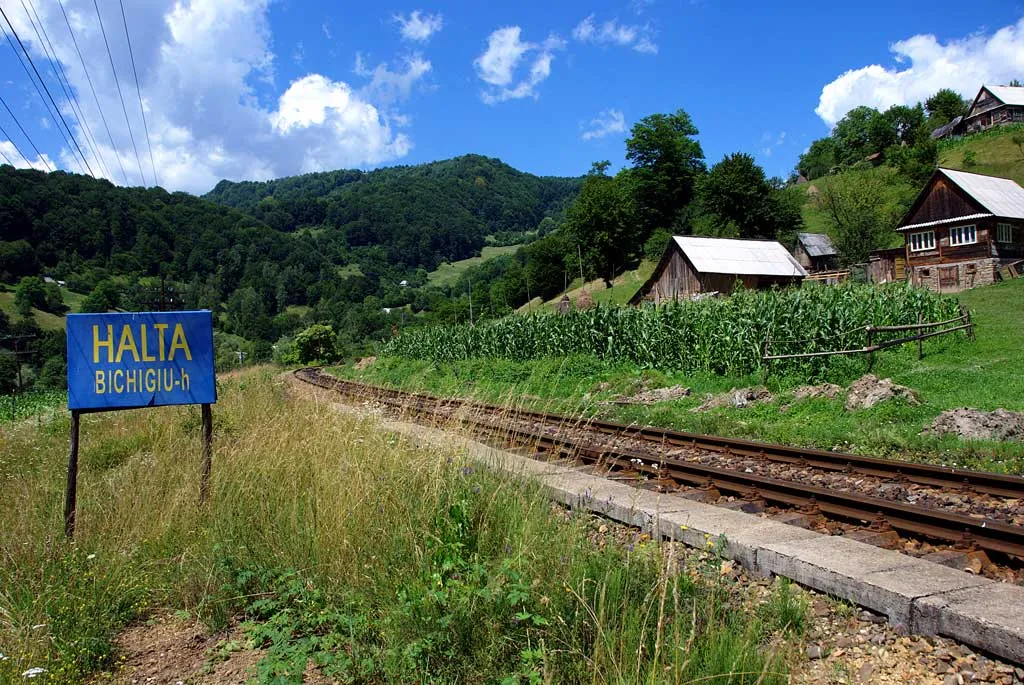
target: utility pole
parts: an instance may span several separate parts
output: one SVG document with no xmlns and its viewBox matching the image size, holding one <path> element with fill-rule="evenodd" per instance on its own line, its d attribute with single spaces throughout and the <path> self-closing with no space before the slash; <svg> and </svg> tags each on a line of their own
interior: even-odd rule
<svg viewBox="0 0 1024 685">
<path fill-rule="evenodd" d="M 577 247 L 578 249 L 578 260 L 580 273 L 581 283 L 581 287 L 585 287 L 585 281 L 583 276 L 582 261 L 581 251 L 581 247 L 578 243 Z"/>
<path fill-rule="evenodd" d="M 474 324 L 473 319 L 473 312 L 472 289 L 472 283 L 470 278 L 469 283 L 469 307 L 470 327 L 473 327 Z"/>
</svg>

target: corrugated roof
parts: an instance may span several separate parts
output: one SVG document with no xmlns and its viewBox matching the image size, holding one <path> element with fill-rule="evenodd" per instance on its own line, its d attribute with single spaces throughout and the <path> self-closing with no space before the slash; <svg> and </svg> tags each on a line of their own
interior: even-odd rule
<svg viewBox="0 0 1024 685">
<path fill-rule="evenodd" d="M 1013 105 L 1024 106 L 1024 87 L 1002 86 L 983 86 L 988 90 L 996 97 L 1006 105 Z"/>
<path fill-rule="evenodd" d="M 941 168 L 939 170 L 992 214 L 998 217 L 1024 219 L 1024 189 L 1014 181 L 1010 179 L 983 175 Z"/>
<path fill-rule="evenodd" d="M 674 236 L 674 240 L 697 270 L 702 273 L 804 277 L 807 273 L 782 245 L 775 241 L 740 240 L 689 236 Z"/>
<path fill-rule="evenodd" d="M 830 256 L 838 254 L 837 253 L 828 235 L 822 234 L 800 232 L 797 237 L 809 256 L 814 257 Z"/>
<path fill-rule="evenodd" d="M 938 225 L 963 222 L 984 218 L 991 218 L 993 215 L 989 213 L 980 213 L 925 222 L 903 226 L 897 229 L 899 231 L 904 231 L 929 227 Z"/>
</svg>

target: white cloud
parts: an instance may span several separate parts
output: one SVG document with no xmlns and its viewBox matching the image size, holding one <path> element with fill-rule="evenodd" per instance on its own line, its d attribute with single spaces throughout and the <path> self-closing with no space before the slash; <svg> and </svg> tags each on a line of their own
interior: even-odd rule
<svg viewBox="0 0 1024 685">
<path fill-rule="evenodd" d="M 398 113 L 380 109 L 409 91 L 408 86 L 429 69 L 429 63 L 411 57 L 400 71 L 381 70 L 377 87 L 360 89 L 320 74 L 311 74 L 275 89 L 275 62 L 268 16 L 269 0 L 157 0 L 147 3 L 125 3 L 159 183 L 170 189 L 204 193 L 222 178 L 257 180 L 321 169 L 377 164 L 402 157 L 413 147 L 409 136 L 392 130 L 391 122 Z M 36 7 L 81 104 L 106 166 L 105 176 L 118 183 L 152 184 L 153 175 L 128 55 L 122 44 L 111 46 L 140 159 L 132 146 L 91 0 L 63 0 L 113 136 L 108 138 L 57 0 L 36 0 Z M 21 12 L 11 18 L 22 37 L 35 35 Z M 120 25 L 119 13 L 100 4 L 105 24 Z M 86 145 L 81 123 L 68 120 L 84 150 Z M 64 167 L 76 169 L 66 149 L 57 154 Z M 89 152 L 90 165 L 99 172 L 101 163 Z M 30 40 L 29 50 L 41 55 L 41 46 Z"/>
<path fill-rule="evenodd" d="M 419 55 L 411 55 L 404 58 L 397 70 L 393 70 L 385 63 L 380 64 L 372 70 L 366 67 L 361 55 L 357 54 L 356 73 L 361 76 L 371 78 L 370 83 L 363 89 L 369 99 L 376 103 L 389 106 L 408 98 L 415 83 L 427 75 L 432 69 L 431 62 L 424 59 Z"/>
<path fill-rule="evenodd" d="M 481 92 L 481 98 L 487 104 L 495 104 L 503 101 L 537 96 L 535 88 L 550 76 L 555 51 L 565 49 L 565 40 L 553 34 L 540 44 L 520 40 L 521 30 L 520 26 L 510 26 L 495 30 L 489 36 L 486 50 L 473 61 L 478 77 L 492 87 Z M 533 60 L 525 76 L 513 85 L 518 68 L 528 53 L 534 53 Z"/>
<path fill-rule="evenodd" d="M 631 25 L 621 24 L 614 20 L 608 20 L 599 25 L 595 23 L 595 15 L 591 14 L 582 20 L 573 30 L 572 35 L 575 40 L 582 42 L 590 42 L 600 45 L 616 45 L 624 47 L 629 47 L 638 52 L 646 54 L 657 54 L 658 46 L 654 43 L 650 26 Z"/>
<path fill-rule="evenodd" d="M 621 133 L 625 131 L 625 122 L 623 113 L 620 110 L 610 109 L 599 113 L 598 116 L 590 121 L 586 129 L 581 136 L 583 140 L 588 141 L 594 139 L 598 139 L 614 133 Z"/>
<path fill-rule="evenodd" d="M 943 44 L 933 35 L 921 34 L 895 43 L 890 47 L 898 67 L 887 68 L 877 64 L 847 71 L 822 89 L 816 112 L 828 125 L 832 126 L 854 107 L 863 105 L 884 109 L 896 104 L 911 105 L 922 102 L 941 88 L 951 88 L 967 98 L 974 97 L 981 85 L 1005 83 L 1024 74 L 1024 17 L 1015 24 L 1002 28 L 991 35 L 975 34 Z"/>
<path fill-rule="evenodd" d="M 22 169 L 34 168 L 41 171 L 49 171 L 57 166 L 52 161 L 45 153 L 41 156 L 33 160 L 26 160 L 18 151 L 18 149 L 12 141 L 4 140 L 0 140 L 0 163 L 6 164 L 5 158 L 10 160 L 15 168 Z"/>
<path fill-rule="evenodd" d="M 299 41 L 296 45 L 293 55 L 292 59 L 295 64 L 301 66 L 304 60 L 305 53 L 304 50 L 304 45 L 303 41 Z"/>
<path fill-rule="evenodd" d="M 328 40 L 332 40 L 332 33 L 329 25 L 327 22 L 323 22 L 321 28 L 323 33 Z"/>
<path fill-rule="evenodd" d="M 443 27 L 443 19 L 441 14 L 424 14 L 419 10 L 415 10 L 407 17 L 403 15 L 394 15 L 393 19 L 399 24 L 402 37 L 406 40 L 421 42 L 427 42 L 433 34 L 440 31 Z"/>
</svg>

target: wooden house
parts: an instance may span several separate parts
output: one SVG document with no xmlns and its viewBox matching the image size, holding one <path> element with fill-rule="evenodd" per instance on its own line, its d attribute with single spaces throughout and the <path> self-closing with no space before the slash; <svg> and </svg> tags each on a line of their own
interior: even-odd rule
<svg viewBox="0 0 1024 685">
<path fill-rule="evenodd" d="M 838 255 L 828 235 L 802 232 L 797 234 L 797 242 L 793 253 L 795 258 L 805 270 L 811 273 L 835 270 L 838 266 Z"/>
<path fill-rule="evenodd" d="M 968 133 L 980 131 L 999 125 L 1015 122 L 1024 122 L 1024 87 L 1002 86 L 982 86 L 959 126 L 963 130 Z"/>
<path fill-rule="evenodd" d="M 911 282 L 939 291 L 950 292 L 992 283 L 999 278 L 1000 267 L 1024 259 L 1024 189 L 1011 179 L 1002 178 L 940 168 L 935 171 L 897 229 L 905 236 L 906 268 Z"/>
<path fill-rule="evenodd" d="M 869 259 L 866 269 L 866 276 L 868 281 L 875 284 L 901 281 L 905 281 L 907 276 L 906 269 L 906 250 L 904 246 L 898 248 L 884 249 L 872 251 L 869 255 Z"/>
<path fill-rule="evenodd" d="M 730 293 L 738 282 L 748 289 L 762 289 L 777 285 L 799 284 L 808 273 L 781 244 L 775 241 L 741 240 L 690 236 L 675 236 L 671 240 L 652 275 L 630 300 L 630 304 L 637 304 L 646 299 L 657 304 L 672 300 L 689 299 L 704 293 Z"/>
</svg>

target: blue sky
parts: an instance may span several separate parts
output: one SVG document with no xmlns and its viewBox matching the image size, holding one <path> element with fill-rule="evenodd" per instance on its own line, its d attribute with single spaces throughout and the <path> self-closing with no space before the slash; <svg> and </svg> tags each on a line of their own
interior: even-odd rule
<svg viewBox="0 0 1024 685">
<path fill-rule="evenodd" d="M 168 188 L 203 193 L 221 179 L 263 179 L 321 169 L 419 163 L 473 152 L 498 157 L 517 168 L 537 174 L 579 175 L 600 158 L 622 165 L 628 127 L 647 114 L 685 109 L 696 123 L 709 164 L 734 151 L 753 153 L 770 175 L 788 175 L 801 151 L 853 106 L 912 103 L 947 85 L 970 97 L 982 82 L 1002 83 L 1024 76 L 1024 5 L 1019 3 L 887 2 L 789 4 L 652 0 L 412 4 L 321 3 L 304 0 L 129 0 L 125 5 L 149 136 L 147 142 L 118 2 L 100 0 L 99 5 L 117 74 L 115 82 L 92 0 L 63 0 L 67 21 L 57 0 L 33 0 L 32 4 L 78 100 L 72 107 L 51 74 L 53 64 L 20 2 L 0 1 L 54 95 L 95 174 L 134 185 L 156 181 Z M 0 150 L 20 166 L 81 167 L 8 44 L 0 44 L 0 93 L 45 158 L 39 160 L 12 118 L 0 107 Z M 83 54 L 76 53 L 69 24 Z"/>
</svg>

